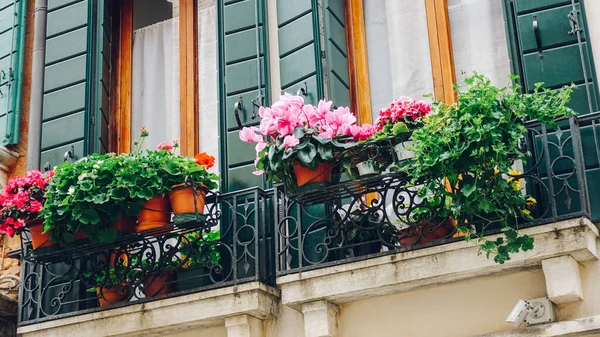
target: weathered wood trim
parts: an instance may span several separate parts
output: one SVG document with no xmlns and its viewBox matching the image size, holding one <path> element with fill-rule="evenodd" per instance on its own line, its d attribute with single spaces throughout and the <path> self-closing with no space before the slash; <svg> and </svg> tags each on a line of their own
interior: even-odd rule
<svg viewBox="0 0 600 337">
<path fill-rule="evenodd" d="M 428 30 L 434 89 L 434 94 L 436 99 L 449 103 L 454 102 L 456 98 L 453 86 L 456 81 L 453 56 L 452 43 L 448 10 L 447 0 L 425 0 L 426 11 Z"/>
<path fill-rule="evenodd" d="M 199 113 L 198 108 L 199 104 L 198 81 L 198 32 L 197 34 L 198 9 L 197 0 L 181 0 L 180 4 L 179 13 L 180 71 L 180 139 L 181 145 L 180 154 L 187 156 L 193 156 L 198 152 L 199 144 L 199 122 L 198 117 Z"/>
</svg>

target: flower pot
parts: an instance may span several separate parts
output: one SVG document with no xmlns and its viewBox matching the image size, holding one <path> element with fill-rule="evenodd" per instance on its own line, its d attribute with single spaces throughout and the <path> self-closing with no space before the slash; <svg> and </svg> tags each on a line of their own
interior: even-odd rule
<svg viewBox="0 0 600 337">
<path fill-rule="evenodd" d="M 451 236 L 455 229 L 454 221 L 450 219 L 447 219 L 442 222 L 433 222 L 429 223 L 419 226 L 419 229 L 422 234 L 421 235 L 420 243 L 427 243 L 436 240 L 449 237 Z"/>
<path fill-rule="evenodd" d="M 132 233 L 136 232 L 136 217 L 122 215 L 118 220 L 113 223 L 113 227 L 119 232 L 124 233 Z"/>
<path fill-rule="evenodd" d="M 178 291 L 180 291 L 198 288 L 205 286 L 214 284 L 210 276 L 211 269 L 205 266 L 199 265 L 186 268 L 181 268 L 178 270 L 176 275 L 177 279 L 177 287 Z"/>
<path fill-rule="evenodd" d="M 411 147 L 416 143 L 412 141 L 405 141 L 396 145 L 395 145 L 394 149 L 396 153 L 399 162 L 404 162 L 402 161 L 408 160 L 415 157 L 415 153 L 412 151 L 406 149 L 407 147 Z"/>
<path fill-rule="evenodd" d="M 398 241 L 401 247 L 402 246 L 407 246 L 414 245 L 420 243 L 420 235 L 419 231 L 416 227 L 410 226 L 406 226 L 406 227 L 398 230 Z"/>
<path fill-rule="evenodd" d="M 100 288 L 97 288 L 96 292 L 99 300 L 100 307 L 104 307 L 109 306 L 116 303 L 122 302 L 127 300 L 129 296 L 129 288 L 124 284 L 118 284 L 108 288 L 104 287 Z"/>
<path fill-rule="evenodd" d="M 76 241 L 84 240 L 88 239 L 88 235 L 84 232 L 82 231 L 78 231 L 73 234 Z"/>
<path fill-rule="evenodd" d="M 138 232 L 149 229 L 165 226 L 170 222 L 171 214 L 170 215 L 171 209 L 169 199 L 161 195 L 157 195 L 145 203 L 137 217 L 138 223 L 136 230 Z"/>
<path fill-rule="evenodd" d="M 143 292 L 146 297 L 151 297 L 168 294 L 174 292 L 175 288 L 175 284 L 173 282 L 173 273 L 163 273 L 153 272 L 148 275 L 143 281 Z"/>
<path fill-rule="evenodd" d="M 173 212 L 176 214 L 195 213 L 202 214 L 204 210 L 206 191 L 205 187 L 202 185 L 197 185 L 195 191 L 192 186 L 184 184 L 173 185 L 172 191 L 169 192 L 169 198 Z"/>
<path fill-rule="evenodd" d="M 359 176 L 364 177 L 368 176 L 377 175 L 381 173 L 380 171 L 376 169 L 376 162 L 373 160 L 367 160 L 357 164 L 356 167 L 358 170 Z"/>
<path fill-rule="evenodd" d="M 42 219 L 37 219 L 30 221 L 28 221 L 26 225 L 29 229 L 31 237 L 32 248 L 35 249 L 42 247 L 50 247 L 58 244 L 50 240 L 51 234 L 50 232 L 42 233 L 44 229 L 44 224 Z"/>
<path fill-rule="evenodd" d="M 297 186 L 300 187 L 308 183 L 312 183 L 331 182 L 331 164 L 323 162 L 319 164 L 317 168 L 314 170 L 301 166 L 298 162 L 294 162 L 293 165 L 294 171 L 296 176 Z"/>
</svg>

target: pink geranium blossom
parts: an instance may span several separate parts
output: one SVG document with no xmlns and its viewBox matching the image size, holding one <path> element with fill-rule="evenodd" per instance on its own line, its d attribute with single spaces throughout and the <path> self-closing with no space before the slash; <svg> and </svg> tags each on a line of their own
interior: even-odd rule
<svg viewBox="0 0 600 337">
<path fill-rule="evenodd" d="M 406 96 L 403 96 L 393 101 L 379 112 L 379 116 L 375 124 L 378 130 L 381 130 L 385 125 L 400 122 L 413 122 L 420 118 L 424 117 L 431 112 L 431 104 L 425 101 L 420 100 L 418 101 Z"/>
<path fill-rule="evenodd" d="M 158 144 L 157 147 L 158 150 L 171 151 L 173 150 L 173 145 L 171 143 L 167 142 L 162 142 Z"/>
</svg>

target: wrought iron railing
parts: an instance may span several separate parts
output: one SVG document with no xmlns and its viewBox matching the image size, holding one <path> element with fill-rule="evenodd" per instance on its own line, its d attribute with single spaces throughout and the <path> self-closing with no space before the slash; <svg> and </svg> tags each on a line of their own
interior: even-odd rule
<svg viewBox="0 0 600 337">
<path fill-rule="evenodd" d="M 172 223 L 169 229 L 158 229 L 122 236 L 112 244 L 83 243 L 64 248 L 42 251 L 32 251 L 28 242 L 28 232 L 23 237 L 23 257 L 19 320 L 21 325 L 104 309 L 124 306 L 165 297 L 176 296 L 253 281 L 258 281 L 268 284 L 274 283 L 273 244 L 272 195 L 256 188 L 227 194 L 208 195 L 204 214 L 193 220 Z"/>
<path fill-rule="evenodd" d="M 417 187 L 412 187 L 407 174 L 399 172 L 345 182 L 315 190 L 289 194 L 281 184 L 275 188 L 276 210 L 277 259 L 276 264 L 277 276 L 353 261 L 370 257 L 416 249 L 463 239 L 457 231 L 456 222 L 440 215 L 444 204 L 443 200 L 434 205 L 418 195 Z M 522 179 L 521 187 L 538 201 L 531 211 L 535 220 L 522 219 L 519 224 L 520 228 L 548 223 L 575 217 L 590 217 L 590 210 L 580 129 L 578 118 L 559 121 L 557 128 L 552 129 L 533 121 L 526 124 L 530 132 L 522 144 L 523 150 L 532 154 L 527 163 L 516 163 L 522 173 L 512 179 Z M 492 226 L 480 227 L 473 223 L 475 231 L 483 235 L 496 233 L 500 230 Z M 426 220 L 416 214 L 425 209 L 428 215 Z"/>
<path fill-rule="evenodd" d="M 409 178 L 404 172 L 379 175 L 300 192 L 287 192 L 281 184 L 268 191 L 254 188 L 227 194 L 208 195 L 204 214 L 201 218 L 175 223 L 168 231 L 158 230 L 124 236 L 112 244 L 82 244 L 54 251 L 34 252 L 29 249 L 28 234 L 24 235 L 20 296 L 20 324 L 24 325 L 57 318 L 138 303 L 252 281 L 274 284 L 276 276 L 462 240 L 452 220 L 433 217 L 428 221 L 415 221 L 414 212 L 427 204 L 409 183 Z M 600 169 L 600 139 L 595 128 L 600 114 L 560 121 L 554 130 L 533 121 L 525 123 L 529 133 L 522 145 L 532 156 L 520 169 L 523 189 L 538 201 L 532 210 L 533 220 L 523 220 L 518 226 L 522 228 L 578 217 L 590 217 L 590 201 L 586 178 L 592 170 Z M 593 135 L 594 144 L 583 143 L 581 136 L 587 132 Z M 118 302 L 105 301 L 116 292 L 121 296 Z M 212 230 L 220 230 L 216 239 L 206 236 Z M 486 234 L 498 232 L 499 228 L 487 228 Z M 102 301 L 109 306 L 99 307 Z"/>
</svg>

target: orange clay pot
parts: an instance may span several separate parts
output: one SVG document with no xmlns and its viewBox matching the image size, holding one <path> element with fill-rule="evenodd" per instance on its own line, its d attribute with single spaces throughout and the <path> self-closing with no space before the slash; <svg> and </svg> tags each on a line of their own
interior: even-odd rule
<svg viewBox="0 0 600 337">
<path fill-rule="evenodd" d="M 145 296 L 150 297 L 169 294 L 175 291 L 175 285 L 173 282 L 173 273 L 161 273 L 157 275 L 157 273 L 151 273 L 144 279 L 143 283 L 144 287 L 143 292 Z"/>
<path fill-rule="evenodd" d="M 308 183 L 329 182 L 331 181 L 331 164 L 322 162 L 318 166 L 315 170 L 308 169 L 302 166 L 297 162 L 294 162 L 293 165 L 294 170 L 298 187 L 302 186 Z"/>
<path fill-rule="evenodd" d="M 31 237 L 32 248 L 36 249 L 40 247 L 48 247 L 57 245 L 58 244 L 50 240 L 51 232 L 42 233 L 44 229 L 44 225 L 42 219 L 35 219 L 37 220 L 28 221 L 26 225 L 29 229 Z"/>
<path fill-rule="evenodd" d="M 195 192 L 191 186 L 184 184 L 173 185 L 172 190 L 169 193 L 169 198 L 174 214 L 195 213 L 202 214 L 204 211 L 206 191 L 204 185 L 197 185 Z"/>
<path fill-rule="evenodd" d="M 145 203 L 137 217 L 138 223 L 136 230 L 138 232 L 145 230 L 166 226 L 170 222 L 171 214 L 170 215 L 171 209 L 169 199 L 161 195 L 157 195 Z"/>
<path fill-rule="evenodd" d="M 126 287 L 124 284 L 117 284 L 119 285 L 114 285 L 110 288 L 101 288 L 103 289 L 98 288 L 96 291 L 98 298 L 99 296 L 99 301 L 100 307 L 104 307 L 127 300 L 129 294 L 125 291 Z"/>
<path fill-rule="evenodd" d="M 136 217 L 122 215 L 118 220 L 113 223 L 113 227 L 119 232 L 124 233 L 134 233 L 136 230 Z"/>
</svg>

